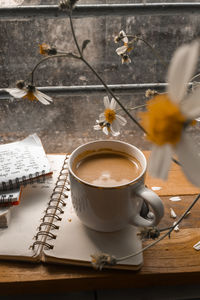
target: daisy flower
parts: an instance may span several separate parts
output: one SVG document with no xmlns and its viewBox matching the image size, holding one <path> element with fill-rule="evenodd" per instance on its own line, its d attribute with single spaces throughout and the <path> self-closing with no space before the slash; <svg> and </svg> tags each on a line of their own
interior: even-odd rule
<svg viewBox="0 0 200 300">
<path fill-rule="evenodd" d="M 131 60 L 129 56 L 125 53 L 126 54 L 121 54 L 122 62 L 122 64 L 127 63 L 127 64 L 131 63 Z"/>
<path fill-rule="evenodd" d="M 127 54 L 127 52 L 131 52 L 133 49 L 133 42 L 129 42 L 128 38 L 125 32 L 123 30 L 121 31 L 120 32 L 118 37 L 115 37 L 115 42 L 117 42 L 121 40 L 122 42 L 123 40 L 124 45 L 120 47 L 119 46 L 116 50 L 116 53 L 120 56 L 124 54 Z"/>
<path fill-rule="evenodd" d="M 51 102 L 53 101 L 52 98 L 43 93 L 36 89 L 36 87 L 32 85 L 24 86 L 23 81 L 19 81 L 17 84 L 17 88 L 6 89 L 7 92 L 15 98 L 26 98 L 31 101 L 32 101 L 36 100 L 41 102 L 42 104 L 47 105 Z"/>
<path fill-rule="evenodd" d="M 198 60 L 199 48 L 199 44 L 196 40 L 193 43 L 182 46 L 176 50 L 170 64 L 168 72 L 168 85 L 166 93 L 157 95 L 147 102 L 147 111 L 140 113 L 142 124 L 147 133 L 147 139 L 154 143 L 149 162 L 149 171 L 151 175 L 166 180 L 170 166 L 173 153 L 177 155 L 178 159 L 187 178 L 196 186 L 200 186 L 200 157 L 198 151 L 195 151 L 194 146 L 194 142 L 191 141 L 185 129 L 187 126 L 195 124 L 195 119 L 200 116 L 200 87 L 196 89 L 192 92 L 188 93 L 188 83 L 194 72 L 195 66 Z"/>
<path fill-rule="evenodd" d="M 119 128 L 120 130 L 120 126 L 124 126 L 127 122 L 125 118 L 117 114 L 116 113 L 116 109 L 117 103 L 113 97 L 110 102 L 108 96 L 105 96 L 103 102 L 104 100 L 104 104 L 105 108 L 104 112 L 99 115 L 99 120 L 96 120 L 97 125 L 94 125 L 94 129 L 97 130 L 102 130 L 107 136 L 110 132 L 113 136 L 118 136 L 120 133 Z"/>
</svg>

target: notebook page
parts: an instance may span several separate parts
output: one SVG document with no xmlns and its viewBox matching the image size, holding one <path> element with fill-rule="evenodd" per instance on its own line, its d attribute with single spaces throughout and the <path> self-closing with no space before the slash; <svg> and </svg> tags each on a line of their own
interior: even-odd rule
<svg viewBox="0 0 200 300">
<path fill-rule="evenodd" d="M 44 215 L 44 211 L 47 207 L 51 195 L 64 161 L 65 155 L 48 155 L 49 160 L 51 168 L 53 172 L 52 178 L 46 178 L 45 183 L 36 183 L 29 185 L 22 189 L 21 201 L 19 205 L 11 208 L 11 215 L 9 227 L 6 229 L 0 229 L 0 259 L 9 259 L 26 260 L 31 259 L 35 252 L 29 248 L 34 243 L 33 237 L 37 234 L 37 229 L 41 222 L 41 219 Z"/>
<path fill-rule="evenodd" d="M 58 231 L 57 238 L 54 240 L 49 240 L 49 243 L 54 246 L 52 250 L 45 250 L 45 261 L 50 262 L 56 262 L 70 264 L 68 263 L 77 264 L 86 264 L 90 265 L 91 259 L 91 254 L 102 253 L 108 253 L 120 257 L 139 251 L 142 246 L 141 240 L 137 234 L 139 230 L 133 226 L 129 226 L 125 229 L 112 233 L 102 233 L 90 229 L 81 224 L 74 211 L 69 197 L 68 198 L 66 207 L 64 208 L 65 212 L 59 225 L 60 227 Z M 122 263 L 125 267 L 131 269 L 138 266 L 141 267 L 143 260 L 143 255 L 140 254 L 127 260 Z"/>
<path fill-rule="evenodd" d="M 5 183 L 3 186 L 2 182 L 9 183 L 9 185 L 18 181 L 22 181 L 24 179 L 28 179 L 31 173 L 32 177 L 36 177 L 41 174 L 50 173 L 50 166 L 42 145 L 40 140 L 36 133 L 29 136 L 23 140 L 7 144 L 0 145 L 0 188 L 4 190 Z M 27 178 L 23 178 L 24 175 Z M 9 181 L 13 181 L 10 184 Z"/>
</svg>

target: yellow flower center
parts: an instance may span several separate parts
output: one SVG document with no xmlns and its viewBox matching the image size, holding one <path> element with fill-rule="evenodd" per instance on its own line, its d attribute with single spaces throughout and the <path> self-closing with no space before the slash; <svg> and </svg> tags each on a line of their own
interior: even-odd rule
<svg viewBox="0 0 200 300">
<path fill-rule="evenodd" d="M 116 114 L 115 111 L 109 108 L 105 109 L 104 113 L 106 121 L 111 124 L 115 119 L 116 118 Z"/>
<path fill-rule="evenodd" d="M 39 46 L 39 51 L 41 55 L 47 55 L 48 53 L 48 45 L 44 43 L 40 45 Z"/>
<path fill-rule="evenodd" d="M 147 139 L 156 144 L 161 146 L 167 143 L 174 145 L 180 141 L 181 135 L 184 125 L 187 120 L 180 110 L 178 106 L 169 99 L 168 94 L 156 95 L 153 99 L 148 101 L 147 106 L 147 112 L 141 112 L 140 115 L 141 119 L 141 123 L 147 133 Z M 193 125 L 193 122 L 190 123 Z"/>
<path fill-rule="evenodd" d="M 22 98 L 27 98 L 31 101 L 38 100 L 33 93 L 34 92 L 28 91 L 27 94 Z"/>
</svg>

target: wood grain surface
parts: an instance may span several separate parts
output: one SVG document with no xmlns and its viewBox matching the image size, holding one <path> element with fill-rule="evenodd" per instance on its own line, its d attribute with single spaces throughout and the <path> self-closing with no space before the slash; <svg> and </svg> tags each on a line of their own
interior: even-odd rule
<svg viewBox="0 0 200 300">
<path fill-rule="evenodd" d="M 166 238 L 156 245 L 144 252 L 144 264 L 140 271 L 126 271 L 107 269 L 101 271 L 97 271 L 88 267 L 82 267 L 55 265 L 48 265 L 6 261 L 1 261 L 0 266 L 0 295 L 9 294 L 23 294 L 30 293 L 35 294 L 40 293 L 54 293 L 70 291 L 119 288 L 171 285 L 199 283 L 200 274 L 200 253 L 192 247 L 200 240 L 200 203 L 197 202 L 186 219 L 184 219 L 180 225 L 180 232 L 172 232 L 170 239 Z M 157 186 L 163 187 L 160 191 L 156 191 L 161 195 L 165 208 L 165 215 L 158 228 L 163 228 L 171 226 L 174 221 L 170 216 L 170 208 L 173 208 L 176 213 L 178 218 L 192 202 L 199 190 L 188 183 L 178 166 L 173 166 L 169 178 L 168 184 L 158 181 L 147 176 L 147 183 L 148 187 Z M 177 202 L 170 201 L 171 195 L 176 195 L 180 196 L 181 200 Z M 142 244 L 146 245 L 152 241 L 147 241 Z M 173 186 L 173 190 L 169 189 L 169 186 Z"/>
</svg>

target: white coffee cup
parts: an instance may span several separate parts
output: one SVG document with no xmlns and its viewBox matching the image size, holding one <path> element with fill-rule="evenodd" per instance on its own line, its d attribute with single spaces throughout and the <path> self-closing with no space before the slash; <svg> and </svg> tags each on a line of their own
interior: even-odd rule
<svg viewBox="0 0 200 300">
<path fill-rule="evenodd" d="M 158 195 L 146 187 L 144 182 L 147 165 L 146 159 L 143 153 L 136 147 L 130 144 L 116 140 L 98 140 L 82 145 L 73 151 L 69 159 L 69 177 L 70 181 L 72 202 L 75 212 L 80 220 L 85 226 L 98 231 L 107 232 L 111 232 L 119 230 L 129 225 L 140 226 L 145 227 L 157 225 L 160 221 L 164 214 L 164 207 L 162 202 Z M 108 149 L 124 153 L 136 158 L 140 162 L 141 168 L 141 172 L 138 177 L 124 185 L 109 187 L 100 187 L 84 181 L 75 174 L 73 170 L 73 165 L 77 158 L 83 154 L 89 152 L 97 152 L 102 149 Z M 143 218 L 140 213 L 144 201 L 149 207 L 152 213 L 150 218 Z"/>
</svg>

